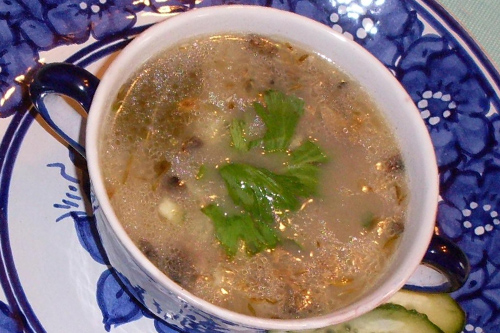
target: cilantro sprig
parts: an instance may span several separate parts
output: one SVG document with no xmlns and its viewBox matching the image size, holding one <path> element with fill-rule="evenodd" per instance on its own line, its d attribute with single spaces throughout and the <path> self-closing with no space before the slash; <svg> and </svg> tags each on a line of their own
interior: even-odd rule
<svg viewBox="0 0 500 333">
<path fill-rule="evenodd" d="M 292 211 L 297 210 L 300 206 L 300 202 L 297 196 L 296 190 L 300 185 L 298 177 L 277 174 L 263 168 L 260 168 L 245 164 L 232 163 L 225 165 L 218 170 L 224 180 L 230 196 L 234 203 L 241 207 L 253 217 L 269 224 L 274 223 L 274 210 L 288 210 Z"/>
<path fill-rule="evenodd" d="M 234 203 L 242 209 L 242 214 L 227 215 L 217 204 L 211 204 L 202 208 L 202 212 L 214 222 L 216 236 L 228 255 L 233 256 L 237 253 L 240 240 L 244 242 L 247 253 L 252 255 L 275 247 L 281 240 L 279 232 L 276 227 L 277 215 L 297 211 L 301 205 L 301 200 L 317 195 L 320 170 L 320 164 L 327 162 L 328 158 L 318 145 L 311 141 L 306 141 L 290 152 L 289 147 L 293 139 L 297 125 L 304 112 L 304 101 L 294 96 L 289 96 L 277 91 L 267 91 L 264 96 L 265 106 L 257 102 L 253 104 L 256 113 L 264 122 L 266 130 L 262 138 L 251 141 L 246 140 L 244 128 L 245 124 L 242 120 L 234 119 L 229 128 L 233 147 L 240 151 L 245 152 L 259 145 L 268 153 L 287 153 L 289 156 L 287 165 L 281 173 L 272 172 L 266 169 L 242 163 L 229 163 L 219 168 L 218 172 L 224 181 L 230 197 Z"/>
<path fill-rule="evenodd" d="M 280 92 L 271 90 L 265 93 L 264 98 L 266 107 L 256 101 L 253 105 L 257 114 L 263 121 L 267 129 L 262 140 L 266 152 L 286 151 L 291 143 L 297 125 L 300 118 L 304 112 L 304 101 L 294 96 L 288 96 Z"/>
<path fill-rule="evenodd" d="M 240 119 L 234 119 L 230 125 L 230 131 L 233 147 L 241 151 L 247 151 L 256 146 L 262 145 L 265 151 L 269 153 L 274 152 L 285 152 L 287 151 L 295 133 L 295 130 L 300 119 L 304 112 L 304 101 L 295 96 L 289 96 L 277 91 L 269 90 L 264 95 L 265 106 L 258 102 L 254 102 L 253 106 L 256 113 L 262 120 L 266 127 L 266 131 L 263 137 L 252 141 L 248 141 L 245 135 L 245 122 Z"/>
<path fill-rule="evenodd" d="M 295 150 L 291 152 L 291 158 L 286 175 L 296 177 L 299 181 L 299 186 L 296 190 L 299 196 L 305 197 L 316 196 L 320 171 L 319 164 L 327 162 L 328 158 L 318 145 L 311 141 L 306 141 Z"/>
<path fill-rule="evenodd" d="M 222 211 L 221 208 L 213 204 L 211 204 L 202 208 L 202 212 L 210 218 L 214 223 L 215 231 L 218 239 L 225 250 L 227 255 L 233 256 L 237 253 L 240 239 L 245 242 L 247 253 L 251 255 L 258 253 L 267 248 L 274 248 L 280 239 L 277 233 L 270 225 L 252 217 L 246 213 L 229 216 Z"/>
</svg>

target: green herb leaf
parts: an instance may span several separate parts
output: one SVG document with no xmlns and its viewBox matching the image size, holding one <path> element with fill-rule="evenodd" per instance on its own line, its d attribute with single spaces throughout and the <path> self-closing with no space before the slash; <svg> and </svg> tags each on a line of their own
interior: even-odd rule
<svg viewBox="0 0 500 333">
<path fill-rule="evenodd" d="M 270 90 L 265 93 L 264 98 L 266 105 L 265 107 L 256 101 L 253 105 L 257 114 L 263 121 L 266 126 L 266 132 L 263 138 L 264 149 L 268 152 L 283 151 L 287 150 L 293 137 L 297 125 L 300 118 L 304 112 L 304 102 L 300 99 L 294 96 L 289 96 L 277 91 Z"/>
<path fill-rule="evenodd" d="M 286 175 L 297 178 L 299 184 L 295 190 L 299 196 L 306 197 L 317 195 L 317 190 L 320 170 L 318 164 L 323 163 L 328 161 L 328 158 L 318 145 L 310 141 L 306 141 L 295 150 L 291 152 L 291 162 L 289 163 Z"/>
<path fill-rule="evenodd" d="M 379 219 L 370 211 L 366 212 L 361 216 L 361 224 L 363 228 L 370 230 L 379 222 Z"/>
<path fill-rule="evenodd" d="M 266 224 L 258 220 L 253 219 L 247 214 L 242 214 L 230 216 L 223 213 L 220 208 L 213 204 L 202 207 L 202 212 L 214 222 L 216 236 L 229 256 L 233 256 L 237 253 L 240 239 L 244 242 L 247 253 L 251 255 L 255 254 L 269 248 L 273 248 L 277 245 L 279 238 L 275 230 Z"/>
<path fill-rule="evenodd" d="M 306 141 L 296 149 L 291 152 L 291 165 L 296 166 L 301 166 L 307 164 L 316 164 L 323 163 L 329 161 L 327 156 L 318 145 L 311 141 Z"/>
<path fill-rule="evenodd" d="M 274 213 L 277 211 L 292 210 L 296 210 L 301 206 L 296 194 L 295 188 L 300 185 L 296 177 L 276 174 L 264 168 L 259 168 L 245 164 L 228 164 L 223 166 L 218 170 L 225 182 L 228 192 L 234 203 L 240 206 L 254 218 L 270 224 L 274 222 Z"/>
<path fill-rule="evenodd" d="M 226 214 L 216 205 L 205 206 L 202 210 L 214 223 L 217 237 L 229 256 L 234 256 L 238 250 L 240 239 L 244 242 L 247 253 L 254 254 L 276 246 L 280 239 L 276 225 L 276 216 L 292 211 L 297 211 L 301 205 L 300 197 L 306 198 L 317 194 L 319 171 L 318 164 L 328 161 L 328 157 L 313 141 L 307 141 L 287 155 L 289 147 L 294 135 L 298 123 L 304 111 L 304 104 L 302 100 L 294 96 L 289 96 L 276 91 L 267 91 L 264 96 L 266 107 L 258 103 L 254 103 L 255 110 L 266 126 L 266 131 L 263 137 L 249 141 L 245 136 L 245 121 L 236 119 L 230 123 L 230 132 L 233 146 L 239 151 L 247 151 L 257 146 L 262 146 L 267 153 L 279 153 L 288 158 L 287 168 L 282 173 L 278 174 L 265 169 L 246 164 L 234 163 L 224 165 L 217 170 L 225 182 L 228 193 L 234 203 L 243 209 L 243 213 L 230 216 Z"/>
<path fill-rule="evenodd" d="M 233 146 L 238 150 L 243 151 L 248 151 L 249 149 L 249 143 L 248 145 L 244 132 L 245 121 L 239 119 L 235 119 L 231 122 L 230 127 L 230 132 Z"/>
<path fill-rule="evenodd" d="M 201 164 L 197 173 L 195 177 L 198 180 L 202 179 L 205 175 L 207 170 L 206 171 L 206 167 L 205 164 Z"/>
</svg>

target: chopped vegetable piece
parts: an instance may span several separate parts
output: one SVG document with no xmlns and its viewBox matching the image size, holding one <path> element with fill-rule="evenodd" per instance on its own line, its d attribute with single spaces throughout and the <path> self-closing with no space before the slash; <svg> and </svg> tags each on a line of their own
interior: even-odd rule
<svg viewBox="0 0 500 333">
<path fill-rule="evenodd" d="M 337 88 L 340 89 L 341 89 L 347 86 L 348 82 L 344 80 L 342 80 L 337 84 Z"/>
<path fill-rule="evenodd" d="M 252 36 L 248 41 L 250 46 L 259 53 L 265 55 L 269 56 L 273 56 L 277 55 L 278 51 L 278 46 L 274 43 L 270 41 L 259 36 Z"/>
<path fill-rule="evenodd" d="M 263 144 L 264 148 L 267 152 L 286 151 L 289 146 L 300 118 L 304 112 L 304 102 L 300 99 L 294 96 L 289 96 L 277 91 L 270 90 L 265 93 L 264 98 L 266 103 L 266 107 L 256 101 L 253 105 L 257 114 L 263 121 L 267 129 L 263 139 Z"/>
<path fill-rule="evenodd" d="M 248 151 L 249 149 L 249 145 L 245 137 L 244 130 L 245 122 L 242 120 L 238 119 L 234 119 L 231 123 L 230 127 L 230 131 L 232 140 L 232 143 L 235 148 L 240 151 Z"/>
<path fill-rule="evenodd" d="M 436 294 L 415 292 L 414 291 L 400 290 L 389 300 L 391 303 L 395 303 L 403 306 L 409 310 L 415 310 L 426 315 L 434 323 L 441 328 L 442 331 L 446 333 L 458 333 L 462 331 L 464 327 L 466 318 L 464 312 L 460 306 L 449 294 L 441 293 Z"/>
<path fill-rule="evenodd" d="M 386 171 L 389 172 L 394 172 L 403 171 L 405 168 L 404 162 L 402 156 L 398 154 L 398 155 L 393 156 L 390 158 L 385 162 L 386 166 Z"/>
<path fill-rule="evenodd" d="M 153 169 L 156 177 L 157 176 L 158 177 L 162 175 L 167 172 L 170 168 L 171 167 L 171 163 L 169 161 L 165 160 L 160 160 L 162 161 L 158 161 L 153 164 Z"/>
<path fill-rule="evenodd" d="M 301 56 L 297 59 L 299 60 L 297 61 L 302 62 L 306 60 L 309 56 L 309 54 L 305 54 Z"/>
<path fill-rule="evenodd" d="M 185 182 L 181 180 L 178 176 L 169 176 L 165 181 L 165 186 L 169 189 L 177 189 L 182 188 L 185 186 Z"/>
<path fill-rule="evenodd" d="M 443 331 L 429 320 L 426 315 L 417 312 L 413 310 L 406 310 L 403 306 L 395 304 L 384 304 L 369 312 L 361 316 L 344 323 L 319 329 L 307 330 L 299 331 L 303 333 L 369 333 L 442 333 Z"/>
<path fill-rule="evenodd" d="M 206 172 L 206 165 L 202 164 L 203 165 L 200 165 L 198 172 L 195 177 L 198 180 L 202 179 L 205 176 Z"/>
<path fill-rule="evenodd" d="M 161 216 L 175 223 L 179 223 L 182 221 L 184 213 L 178 205 L 167 197 L 166 197 L 161 200 L 161 201 L 158 207 L 158 211 Z"/>
<path fill-rule="evenodd" d="M 193 136 L 191 137 L 182 143 L 181 150 L 184 152 L 188 152 L 197 149 L 201 148 L 204 144 L 202 140 L 198 137 L 197 136 Z"/>
<path fill-rule="evenodd" d="M 237 253 L 240 239 L 244 242 L 248 254 L 252 255 L 262 251 L 267 248 L 273 248 L 279 243 L 279 238 L 275 230 L 265 223 L 257 219 L 253 219 L 247 214 L 242 214 L 229 216 L 223 213 L 221 209 L 215 205 L 211 204 L 202 208 L 202 212 L 210 218 L 214 222 L 215 230 L 217 238 L 225 249 L 228 256 L 233 256 Z"/>
<path fill-rule="evenodd" d="M 361 224 L 363 228 L 370 230 L 377 224 L 378 220 L 371 211 L 368 211 L 363 214 L 361 218 Z"/>
</svg>

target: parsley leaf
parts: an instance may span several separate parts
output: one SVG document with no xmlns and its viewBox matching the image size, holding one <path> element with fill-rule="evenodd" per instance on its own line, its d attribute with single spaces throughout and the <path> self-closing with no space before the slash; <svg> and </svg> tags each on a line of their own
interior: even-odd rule
<svg viewBox="0 0 500 333">
<path fill-rule="evenodd" d="M 247 139 L 245 138 L 244 131 L 245 122 L 239 119 L 235 119 L 231 122 L 230 127 L 230 131 L 232 142 L 234 148 L 240 151 L 248 151 L 249 149 L 249 144 L 247 143 Z"/>
<path fill-rule="evenodd" d="M 316 164 L 323 163 L 328 161 L 328 157 L 321 149 L 318 145 L 311 141 L 305 141 L 296 149 L 291 152 L 291 160 L 290 167 L 300 167 L 307 164 Z"/>
<path fill-rule="evenodd" d="M 300 202 L 296 195 L 296 188 L 300 187 L 299 179 L 293 176 L 282 175 L 276 174 L 264 168 L 260 168 L 245 164 L 239 164 L 238 163 L 225 165 L 219 168 L 219 172 L 225 182 L 230 196 L 234 203 L 240 206 L 254 218 L 270 224 L 274 223 L 274 215 L 275 211 L 296 210 L 300 207 Z"/>
<path fill-rule="evenodd" d="M 266 130 L 262 138 L 248 141 L 245 135 L 245 121 L 236 119 L 232 121 L 229 128 L 233 147 L 240 151 L 248 151 L 260 145 L 270 157 L 280 153 L 288 158 L 287 167 L 279 174 L 266 169 L 242 163 L 228 163 L 217 169 L 225 184 L 229 195 L 233 202 L 242 209 L 242 213 L 230 216 L 222 211 L 217 205 L 212 204 L 202 208 L 202 212 L 214 222 L 216 236 L 230 257 L 237 253 L 240 240 L 245 243 L 246 252 L 251 255 L 274 247 L 282 240 L 276 227 L 277 215 L 299 210 L 302 198 L 307 198 L 316 195 L 319 179 L 319 164 L 326 162 L 328 158 L 318 145 L 311 141 L 305 141 L 296 149 L 289 152 L 289 146 L 295 133 L 296 127 L 304 111 L 304 104 L 301 99 L 271 90 L 264 94 L 265 107 L 257 102 L 253 104 L 256 112 L 266 126 Z"/>
<path fill-rule="evenodd" d="M 295 190 L 299 196 L 308 197 L 316 195 L 317 191 L 320 170 L 318 164 L 329 161 L 327 155 L 322 151 L 320 147 L 311 141 L 306 141 L 295 150 L 291 152 L 291 160 L 286 171 L 285 175 L 296 177 L 298 180 L 299 185 Z"/>
<path fill-rule="evenodd" d="M 275 230 L 265 223 L 259 220 L 253 219 L 247 213 L 229 216 L 223 213 L 218 206 L 212 204 L 202 208 L 202 212 L 210 218 L 214 223 L 216 236 L 224 248 L 229 256 L 234 256 L 237 252 L 240 239 L 244 241 L 246 246 L 246 250 L 248 254 L 252 255 L 262 251 L 267 248 L 274 248 L 277 244 L 279 239 Z"/>
<path fill-rule="evenodd" d="M 295 132 L 296 127 L 300 118 L 304 112 L 304 102 L 300 99 L 294 96 L 289 96 L 277 91 L 269 90 L 264 94 L 264 98 L 266 105 L 265 107 L 256 101 L 253 105 L 257 114 L 263 121 L 267 129 L 262 141 L 265 151 L 269 152 L 286 151 L 288 148 Z"/>
</svg>

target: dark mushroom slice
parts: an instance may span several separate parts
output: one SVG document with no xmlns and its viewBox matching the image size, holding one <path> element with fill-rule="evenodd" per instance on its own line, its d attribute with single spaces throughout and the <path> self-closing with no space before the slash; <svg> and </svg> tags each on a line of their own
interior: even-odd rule
<svg viewBox="0 0 500 333">
<path fill-rule="evenodd" d="M 291 286 L 289 285 L 285 287 L 285 296 L 283 306 L 284 312 L 292 316 L 296 316 L 304 312 L 309 312 L 307 309 L 312 305 L 308 299 L 307 290 L 296 290 Z"/>
<path fill-rule="evenodd" d="M 401 155 L 397 154 L 392 156 L 385 161 L 385 170 L 388 172 L 397 172 L 404 171 L 405 167 L 403 159 Z"/>
<path fill-rule="evenodd" d="M 253 91 L 255 82 L 254 81 L 255 80 L 251 79 L 252 78 L 244 80 L 244 87 L 246 92 L 249 93 Z"/>
<path fill-rule="evenodd" d="M 403 222 L 398 220 L 396 221 L 391 221 L 391 223 L 389 225 L 389 232 L 392 237 L 394 237 L 398 236 L 404 232 L 405 227 Z"/>
<path fill-rule="evenodd" d="M 140 251 L 151 261 L 156 264 L 157 264 L 158 257 L 158 253 L 156 249 L 154 247 L 149 241 L 145 239 L 140 239 L 137 245 Z"/>
<path fill-rule="evenodd" d="M 340 80 L 342 81 L 338 82 L 337 87 L 337 89 L 343 89 L 347 87 L 348 83 L 348 81 L 344 80 Z"/>
<path fill-rule="evenodd" d="M 394 187 L 396 198 L 398 205 L 400 205 L 405 201 L 407 197 L 407 193 L 406 192 L 400 185 L 396 184 L 395 183 Z"/>
<path fill-rule="evenodd" d="M 186 184 L 177 176 L 171 176 L 166 179 L 166 184 L 170 189 L 174 189 L 181 188 Z"/>
<path fill-rule="evenodd" d="M 405 227 L 404 228 L 404 223 L 401 221 L 390 221 L 388 225 L 386 227 L 388 232 L 387 233 L 387 239 L 383 246 L 383 249 L 391 254 L 394 249 L 400 236 L 404 231 Z"/>
<path fill-rule="evenodd" d="M 156 176 L 158 177 L 164 174 L 170 169 L 171 165 L 172 164 L 168 161 L 166 160 L 162 160 L 160 161 L 154 162 L 153 166 L 153 170 Z"/>
<path fill-rule="evenodd" d="M 302 55 L 298 58 L 298 62 L 301 63 L 305 61 L 309 56 L 309 54 L 304 54 Z"/>
<path fill-rule="evenodd" d="M 186 187 L 186 183 L 176 175 L 167 174 L 165 175 L 159 179 L 158 184 L 155 188 L 155 191 L 157 187 L 157 189 L 163 191 L 165 191 L 172 194 L 177 193 L 181 193 L 183 192 L 178 192 L 185 189 Z"/>
<path fill-rule="evenodd" d="M 276 56 L 278 53 L 278 48 L 275 43 L 272 42 L 260 36 L 256 35 L 252 35 L 248 40 L 248 45 L 249 45 L 251 49 L 256 51 L 260 54 L 263 55 L 272 56 Z"/>
<path fill-rule="evenodd" d="M 188 286 L 195 282 L 199 275 L 195 268 L 195 267 L 191 260 L 187 251 L 175 248 L 166 254 L 161 263 L 161 267 L 167 274 L 171 279 L 177 283 L 182 286 Z"/>
<path fill-rule="evenodd" d="M 184 152 L 189 152 L 200 148 L 203 147 L 204 143 L 199 137 L 195 136 L 191 136 L 190 138 L 186 140 L 182 143 L 181 150 Z"/>
<path fill-rule="evenodd" d="M 169 171 L 171 167 L 171 163 L 169 161 L 165 160 L 160 160 L 162 161 L 157 161 L 153 163 L 153 171 L 155 175 L 155 179 L 153 183 L 152 184 L 152 191 L 156 191 L 159 186 L 162 182 L 162 179 L 165 174 Z"/>
</svg>

